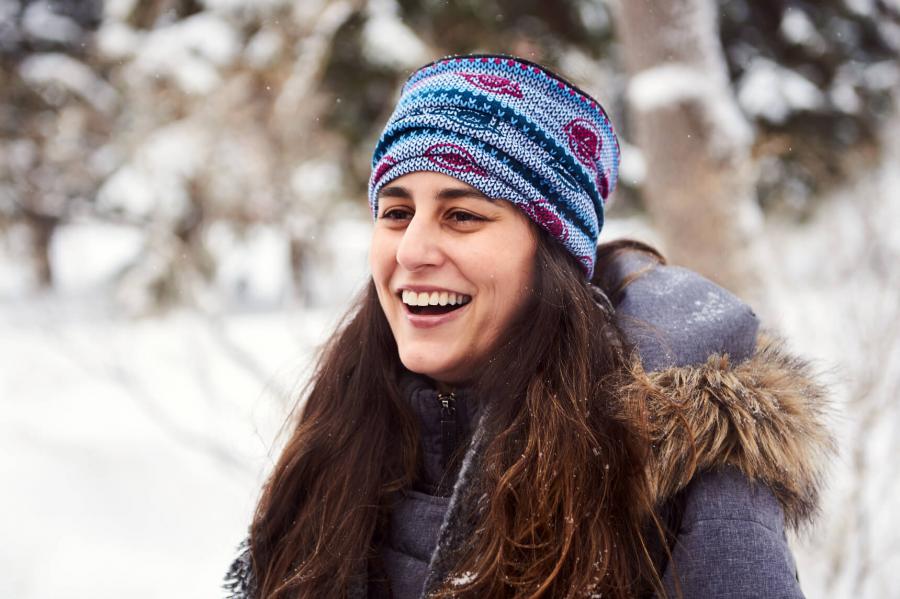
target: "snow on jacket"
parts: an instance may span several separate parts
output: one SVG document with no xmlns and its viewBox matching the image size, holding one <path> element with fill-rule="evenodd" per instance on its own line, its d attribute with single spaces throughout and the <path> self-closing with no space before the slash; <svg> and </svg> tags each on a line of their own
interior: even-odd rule
<svg viewBox="0 0 900 599">
<path fill-rule="evenodd" d="M 640 269 L 641 275 L 625 288 L 616 305 L 616 319 L 638 351 L 644 368 L 653 447 L 649 473 L 658 506 L 679 501 L 681 516 L 671 559 L 662 576 L 673 597 L 676 571 L 684 598 L 707 597 L 803 597 L 784 529 L 809 524 L 816 511 L 824 464 L 833 444 L 824 422 L 827 407 L 824 390 L 815 380 L 809 364 L 787 352 L 782 342 L 758 330 L 758 322 L 751 309 L 726 291 L 686 268 L 650 265 L 640 254 L 622 257 L 608 274 L 619 280 Z M 457 412 L 462 430 L 473 429 L 464 458 L 452 486 L 438 484 L 447 478 L 443 469 L 437 394 L 424 377 L 410 376 L 401 387 L 422 422 L 423 484 L 406 492 L 392 514 L 386 541 L 379 549 L 393 599 L 421 598 L 438 588 L 452 570 L 468 538 L 476 499 L 470 493 L 489 439 L 463 392 Z M 245 539 L 224 583 L 232 599 L 256 598 L 248 544 Z M 387 595 L 372 583 L 372 573 L 360 572 L 347 594 L 352 599 Z"/>
</svg>

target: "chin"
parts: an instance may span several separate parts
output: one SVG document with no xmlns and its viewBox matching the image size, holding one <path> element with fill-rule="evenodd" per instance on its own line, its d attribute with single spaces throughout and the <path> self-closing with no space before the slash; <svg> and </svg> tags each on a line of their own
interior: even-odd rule
<svg viewBox="0 0 900 599">
<path fill-rule="evenodd" d="M 432 361 L 428 359 L 419 357 L 414 357 L 406 358 L 401 355 L 401 361 L 405 368 L 413 372 L 425 375 L 436 379 L 444 370 L 441 364 L 436 364 Z"/>
<path fill-rule="evenodd" d="M 441 382 L 453 382 L 449 380 L 452 376 L 455 365 L 450 363 L 445 360 L 435 360 L 433 356 L 424 355 L 421 353 L 408 353 L 400 352 L 400 358 L 401 362 L 405 368 L 413 372 L 424 375 Z"/>
</svg>

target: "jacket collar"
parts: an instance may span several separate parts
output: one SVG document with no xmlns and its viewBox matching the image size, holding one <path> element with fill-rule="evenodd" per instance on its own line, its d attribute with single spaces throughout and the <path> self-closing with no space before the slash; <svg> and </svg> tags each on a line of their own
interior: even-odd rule
<svg viewBox="0 0 900 599">
<path fill-rule="evenodd" d="M 399 384 L 402 398 L 406 401 L 419 423 L 420 439 L 421 468 L 416 484 L 419 489 L 434 495 L 450 496 L 459 462 L 451 460 L 468 441 L 478 414 L 479 406 L 470 388 L 440 385 L 427 376 L 404 370 L 400 377 Z"/>
</svg>

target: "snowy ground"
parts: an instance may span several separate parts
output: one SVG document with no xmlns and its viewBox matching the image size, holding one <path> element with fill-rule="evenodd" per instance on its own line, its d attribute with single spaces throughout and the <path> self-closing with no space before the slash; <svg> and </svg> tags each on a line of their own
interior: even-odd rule
<svg viewBox="0 0 900 599">
<path fill-rule="evenodd" d="M 251 516 L 259 486 L 272 461 L 276 435 L 300 382 L 308 375 L 310 359 L 361 281 L 360 269 L 338 269 L 340 294 L 319 293 L 318 309 L 232 310 L 216 316 L 185 310 L 138 320 L 115 316 L 106 303 L 82 289 L 39 298 L 19 296 L 0 305 L 0 401 L 3 407 L 0 422 L 0 476 L 6 482 L 1 501 L 0 537 L 9 541 L 0 550 L 0 596 L 20 599 L 93 598 L 219 597 L 218 585 Z M 896 242 L 880 229 L 898 221 L 896 197 L 884 197 L 866 226 L 858 209 L 838 195 L 815 221 L 801 228 L 771 225 L 783 280 L 784 310 L 775 324 L 790 335 L 794 347 L 816 360 L 836 384 L 844 410 L 835 418 L 845 446 L 828 496 L 822 525 L 796 542 L 804 587 L 809 597 L 898 597 L 895 582 L 900 535 L 887 519 L 900 494 L 889 456 L 895 455 L 899 413 L 890 398 L 876 399 L 896 384 L 900 358 L 896 343 L 877 337 L 899 299 L 885 276 L 896 276 L 896 266 L 888 262 L 886 274 L 864 262 L 900 256 Z M 847 406 L 875 343 L 885 343 L 887 376 L 875 377 L 866 403 Z M 653 242 L 653 234 L 639 221 L 613 221 L 605 231 L 606 239 L 629 234 Z M 874 183 L 879 194 L 900 187 L 887 169 Z M 364 264 L 364 241 L 359 241 L 349 262 Z M 886 244 L 874 258 L 867 252 L 878 235 Z M 359 231 L 364 224 L 343 223 L 344 231 Z M 871 440 L 860 453 L 862 438 Z"/>
<path fill-rule="evenodd" d="M 224 569 L 249 520 L 261 476 L 271 462 L 269 448 L 286 409 L 290 390 L 296 386 L 330 316 L 319 312 L 233 315 L 218 322 L 190 312 L 134 322 L 109 319 L 51 300 L 34 307 L 7 307 L 0 315 L 0 359 L 5 365 L 0 378 L 3 417 L 0 421 L 0 476 L 5 480 L 0 535 L 9 541 L 0 550 L 0 597 L 19 598 L 91 597 L 96 598 L 215 597 Z"/>
</svg>

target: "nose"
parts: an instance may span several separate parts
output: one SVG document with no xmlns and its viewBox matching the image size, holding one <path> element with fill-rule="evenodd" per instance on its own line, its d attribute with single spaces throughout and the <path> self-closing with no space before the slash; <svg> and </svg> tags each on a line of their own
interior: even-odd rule
<svg viewBox="0 0 900 599">
<path fill-rule="evenodd" d="M 431 221 L 426 214 L 419 212 L 414 215 L 405 229 L 397 249 L 396 259 L 399 265 L 408 270 L 413 271 L 429 266 L 439 266 L 444 259 L 439 229 Z"/>
</svg>

